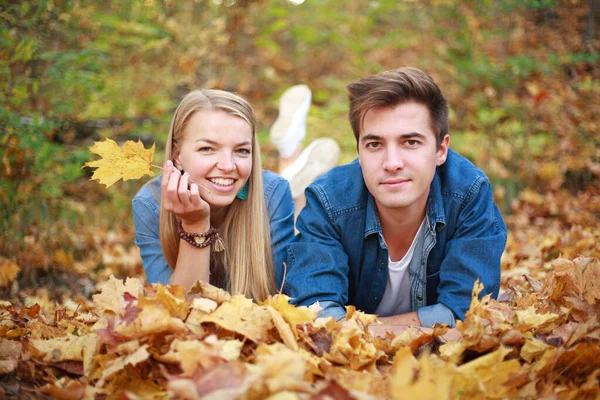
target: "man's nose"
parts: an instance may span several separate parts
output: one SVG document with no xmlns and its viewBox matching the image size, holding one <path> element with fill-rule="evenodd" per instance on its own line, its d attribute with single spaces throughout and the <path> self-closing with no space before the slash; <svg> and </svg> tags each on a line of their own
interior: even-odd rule
<svg viewBox="0 0 600 400">
<path fill-rule="evenodd" d="M 384 162 L 384 169 L 390 171 L 395 171 L 404 168 L 404 161 L 402 153 L 400 150 L 394 147 L 389 147 L 386 151 Z"/>
</svg>

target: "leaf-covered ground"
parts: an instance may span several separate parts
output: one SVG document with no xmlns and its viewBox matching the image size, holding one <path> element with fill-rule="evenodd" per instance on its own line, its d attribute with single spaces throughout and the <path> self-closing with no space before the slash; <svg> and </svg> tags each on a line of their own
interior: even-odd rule
<svg viewBox="0 0 600 400">
<path fill-rule="evenodd" d="M 284 295 L 274 296 L 261 305 L 200 283 L 186 294 L 182 288 L 144 285 L 140 279 L 99 279 L 91 301 L 75 294 L 61 303 L 33 297 L 0 303 L 0 397 L 77 399 L 84 398 L 211 398 L 287 399 L 304 398 L 552 398 L 565 399 L 600 397 L 598 378 L 600 371 L 600 324 L 598 320 L 600 293 L 599 197 L 592 190 L 575 196 L 562 191 L 543 196 L 526 190 L 513 206 L 516 213 L 507 217 L 510 234 L 503 262 L 503 292 L 498 301 L 474 296 L 467 318 L 456 326 L 463 339 L 447 342 L 444 338 L 445 326 L 429 331 L 410 329 L 398 335 L 390 333 L 384 338 L 374 338 L 367 328 L 376 318 L 351 309 L 347 320 L 340 323 L 327 319 L 314 320 L 310 309 L 292 307 Z"/>
</svg>

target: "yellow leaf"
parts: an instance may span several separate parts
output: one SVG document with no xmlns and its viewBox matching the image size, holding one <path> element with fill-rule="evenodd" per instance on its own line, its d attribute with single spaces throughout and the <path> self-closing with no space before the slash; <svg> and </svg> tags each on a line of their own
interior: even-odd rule
<svg viewBox="0 0 600 400">
<path fill-rule="evenodd" d="M 534 306 L 531 306 L 525 310 L 516 310 L 517 319 L 519 325 L 523 325 L 529 328 L 538 328 L 544 324 L 548 322 L 556 320 L 559 317 L 558 314 L 550 313 L 542 314 L 538 314 Z"/>
<path fill-rule="evenodd" d="M 84 373 L 87 375 L 91 374 L 93 363 L 92 359 L 96 353 L 99 341 L 98 335 L 93 334 L 78 337 L 73 335 L 47 340 L 31 340 L 33 346 L 40 352 L 45 353 L 44 362 L 58 362 L 68 360 L 79 361 L 83 361 Z"/>
<path fill-rule="evenodd" d="M 160 283 L 157 287 L 157 292 L 155 297 L 149 298 L 142 295 L 139 296 L 137 305 L 140 309 L 150 304 L 160 305 L 167 309 L 172 317 L 178 317 L 184 320 L 188 312 L 188 305 L 184 299 L 184 289 L 180 286 L 173 286 L 168 289 Z M 175 291 L 175 294 L 171 293 Z"/>
<path fill-rule="evenodd" d="M 270 313 L 264 307 L 256 305 L 250 300 L 241 295 L 236 295 L 231 298 L 231 301 L 223 303 L 212 313 L 205 316 L 201 319 L 201 323 L 211 322 L 216 324 L 223 328 L 240 334 L 255 342 L 259 342 L 263 341 L 267 338 L 269 329 L 273 328 L 273 325 Z"/>
<path fill-rule="evenodd" d="M 115 331 L 131 338 L 136 338 L 151 334 L 175 332 L 181 332 L 185 330 L 185 326 L 182 320 L 178 318 L 172 317 L 169 311 L 161 305 L 157 304 L 149 304 L 139 313 L 134 321 L 128 324 L 124 322 L 115 329 Z"/>
<path fill-rule="evenodd" d="M 450 399 L 452 382 L 456 372 L 448 365 L 441 363 L 434 363 L 433 358 L 427 353 L 420 357 L 419 361 L 415 360 L 408 348 L 402 348 L 394 355 L 394 366 L 390 378 L 390 392 L 392 399 Z"/>
<path fill-rule="evenodd" d="M 552 347 L 540 340 L 533 337 L 528 337 L 526 343 L 522 346 L 520 354 L 521 358 L 522 358 L 529 363 L 532 363 L 535 359 L 541 355 L 547 350 Z"/>
<path fill-rule="evenodd" d="M 380 354 L 374 344 L 366 339 L 370 339 L 370 335 L 364 332 L 362 324 L 359 325 L 357 318 L 353 318 L 344 322 L 340 330 L 332 334 L 332 345 L 329 353 L 325 353 L 324 357 L 328 360 L 343 365 L 348 365 L 353 369 L 359 369 L 370 366 L 374 366 L 377 359 Z"/>
<path fill-rule="evenodd" d="M 8 259 L 4 258 L 5 257 L 0 257 L 0 287 L 6 286 L 12 283 L 15 279 L 20 271 L 20 267 L 16 264 Z"/>
<path fill-rule="evenodd" d="M 497 350 L 469 362 L 459 367 L 458 369 L 460 373 L 455 380 L 455 390 L 460 391 L 466 395 L 478 397 L 493 389 L 494 395 L 500 398 L 513 398 L 517 390 L 509 385 L 510 380 L 520 371 L 521 365 L 517 359 L 502 361 L 513 350 L 501 346 Z"/>
<path fill-rule="evenodd" d="M 126 291 L 136 298 L 142 292 L 143 287 L 138 278 L 127 278 L 125 283 L 111 275 L 108 281 L 101 283 L 102 290 L 101 293 L 92 296 L 94 304 L 100 309 L 111 311 L 119 315 L 124 315 L 125 311 L 126 303 L 123 296 Z"/>
<path fill-rule="evenodd" d="M 298 391 L 302 392 L 307 390 L 304 377 L 308 370 L 309 366 L 309 362 L 301 353 L 285 348 L 279 342 L 269 346 L 261 345 L 257 350 L 256 364 L 261 368 L 261 373 L 262 379 L 253 385 L 253 389 L 259 393 L 261 398 L 266 398 L 268 395 L 283 391 Z"/>
<path fill-rule="evenodd" d="M 298 335 L 296 325 L 299 324 L 312 322 L 316 316 L 315 314 L 306 307 L 300 306 L 297 307 L 289 303 L 290 298 L 288 296 L 281 294 L 276 295 L 268 298 L 264 303 L 264 305 L 271 306 L 280 313 L 283 318 L 290 326 L 296 338 L 298 338 Z"/>
<path fill-rule="evenodd" d="M 231 300 L 231 295 L 226 291 L 220 288 L 213 286 L 206 282 L 198 280 L 194 285 L 188 292 L 189 295 L 199 295 L 203 297 L 214 301 L 219 305 L 227 301 Z"/>
<path fill-rule="evenodd" d="M 275 326 L 278 331 L 281 338 L 288 348 L 295 351 L 298 350 L 298 345 L 289 324 L 286 323 L 281 315 L 277 310 L 270 306 L 266 306 L 271 315 L 273 322 Z"/>
<path fill-rule="evenodd" d="M 100 381 L 97 386 L 99 387 L 103 386 L 103 381 L 107 378 L 125 368 L 126 365 L 136 365 L 147 360 L 151 356 L 147 351 L 148 345 L 142 345 L 135 353 L 120 357 L 111 362 L 103 372 Z"/>
<path fill-rule="evenodd" d="M 98 168 L 93 172 L 92 180 L 98 180 L 101 184 L 105 184 L 107 188 L 122 178 L 123 180 L 138 179 L 145 175 L 155 176 L 152 170 L 152 166 L 155 144 L 149 149 L 145 149 L 141 141 L 135 142 L 128 140 L 121 148 L 114 140 L 107 139 L 103 142 L 96 142 L 90 148 L 90 152 L 100 155 L 101 159 L 94 161 L 85 163 L 83 167 L 87 167 Z"/>
<path fill-rule="evenodd" d="M 184 341 L 176 338 L 171 344 L 170 349 L 167 353 L 161 356 L 154 356 L 160 361 L 171 363 L 179 363 L 184 375 L 191 377 L 199 366 L 206 370 L 213 368 L 224 361 L 233 361 L 239 358 L 243 343 L 237 340 L 218 340 L 213 334 L 202 341 L 196 340 Z"/>
</svg>

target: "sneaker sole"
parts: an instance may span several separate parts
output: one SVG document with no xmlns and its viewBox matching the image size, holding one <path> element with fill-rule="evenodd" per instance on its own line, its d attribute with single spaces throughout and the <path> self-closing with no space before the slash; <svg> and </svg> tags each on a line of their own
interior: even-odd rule
<svg viewBox="0 0 600 400">
<path fill-rule="evenodd" d="M 304 104 L 308 101 L 310 105 L 311 90 L 305 85 L 297 85 L 288 89 L 282 96 L 279 103 L 279 114 L 270 131 L 270 136 L 272 141 L 277 142 L 284 138 L 290 127 L 297 111 L 301 109 Z M 304 138 L 300 138 L 301 141 Z"/>
<path fill-rule="evenodd" d="M 333 139 L 325 138 L 314 140 L 295 161 L 300 164 L 292 165 L 288 172 L 285 171 L 281 174 L 287 179 L 290 184 L 293 198 L 297 198 L 303 194 L 305 189 L 317 178 L 336 166 L 338 162 L 340 154 L 340 147 Z"/>
</svg>

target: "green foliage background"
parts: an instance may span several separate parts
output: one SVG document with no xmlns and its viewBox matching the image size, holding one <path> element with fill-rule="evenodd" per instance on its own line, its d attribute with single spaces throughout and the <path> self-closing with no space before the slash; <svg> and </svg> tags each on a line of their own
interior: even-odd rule
<svg viewBox="0 0 600 400">
<path fill-rule="evenodd" d="M 159 150 L 165 139 L 172 111 L 187 90 L 197 87 L 222 88 L 240 93 L 254 103 L 260 123 L 265 168 L 276 168 L 276 151 L 268 140 L 268 128 L 276 117 L 278 96 L 290 85 L 306 82 L 313 91 L 313 106 L 309 114 L 307 142 L 321 136 L 335 137 L 343 148 L 342 164 L 356 157 L 354 139 L 346 119 L 347 105 L 344 85 L 359 77 L 404 65 L 417 66 L 435 77 L 451 103 L 451 145 L 485 169 L 494 182 L 497 200 L 504 212 L 510 212 L 511 201 L 524 186 L 540 190 L 597 190 L 600 162 L 599 36 L 597 0 L 483 0 L 372 1 L 310 0 L 298 5 L 285 0 L 202 0 L 179 2 L 172 0 L 85 1 L 81 0 L 0 2 L 0 197 L 0 254 L 14 257 L 22 237 L 40 235 L 67 224 L 95 229 L 117 225 L 131 226 L 129 201 L 142 182 L 121 183 L 109 191 L 89 179 L 90 172 L 79 167 L 90 157 L 86 147 L 105 136 L 121 140 L 141 138 L 147 145 L 156 140 Z"/>
</svg>

